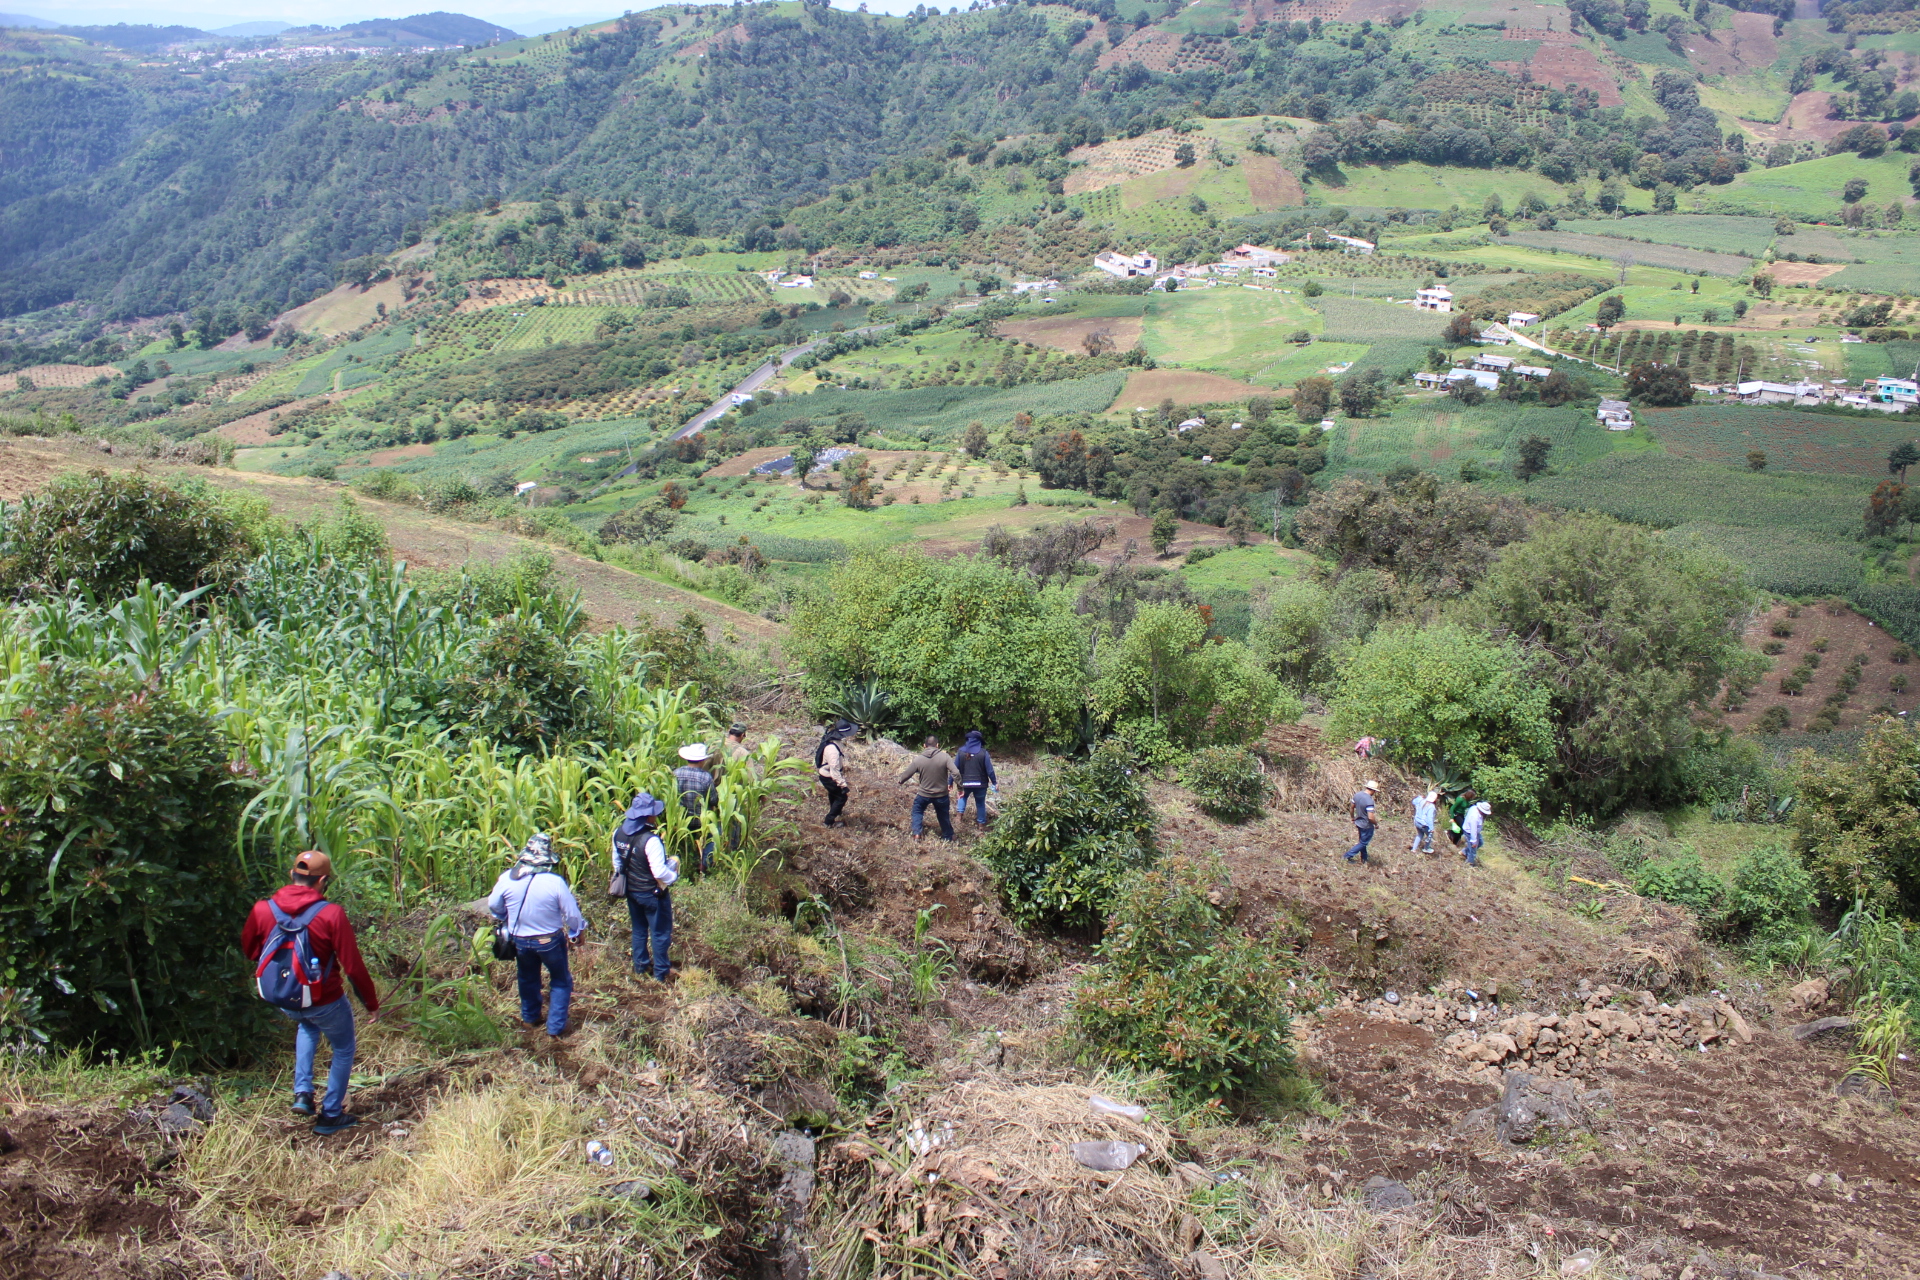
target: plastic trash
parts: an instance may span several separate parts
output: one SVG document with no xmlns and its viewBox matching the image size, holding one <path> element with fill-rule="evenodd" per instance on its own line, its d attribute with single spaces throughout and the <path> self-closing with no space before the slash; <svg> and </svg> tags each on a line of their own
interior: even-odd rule
<svg viewBox="0 0 1920 1280">
<path fill-rule="evenodd" d="M 615 1162 L 614 1153 L 604 1144 L 596 1140 L 588 1142 L 586 1150 L 587 1157 L 591 1162 L 606 1167 L 611 1167 Z"/>
<path fill-rule="evenodd" d="M 1146 1113 L 1144 1106 L 1124 1104 L 1098 1094 L 1089 1096 L 1089 1106 L 1096 1112 L 1137 1121 L 1143 1119 Z"/>
<path fill-rule="evenodd" d="M 1397 1005 L 1401 1002 L 1401 998 L 1396 991 L 1390 990 L 1384 993 L 1384 1000 L 1390 1005 Z"/>
<path fill-rule="evenodd" d="M 1105 1142 L 1083 1142 L 1070 1144 L 1069 1149 L 1075 1160 L 1085 1167 L 1103 1171 L 1122 1171 L 1128 1169 L 1146 1149 L 1143 1144 L 1109 1141 Z"/>
</svg>

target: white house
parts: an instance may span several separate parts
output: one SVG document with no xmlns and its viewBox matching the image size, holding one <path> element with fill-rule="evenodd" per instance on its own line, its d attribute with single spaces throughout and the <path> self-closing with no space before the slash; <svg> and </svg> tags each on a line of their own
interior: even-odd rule
<svg viewBox="0 0 1920 1280">
<path fill-rule="evenodd" d="M 1417 386 L 1428 389 L 1440 389 L 1449 384 L 1447 375 L 1423 370 L 1415 372 L 1413 376 L 1414 381 Z"/>
<path fill-rule="evenodd" d="M 1453 308 L 1453 293 L 1444 286 L 1435 286 L 1419 289 L 1415 296 L 1415 309 L 1449 314 Z"/>
<path fill-rule="evenodd" d="M 1185 420 L 1178 424 L 1177 430 L 1181 432 L 1189 431 L 1204 426 L 1205 422 L 1204 418 L 1196 418 L 1198 417 Z"/>
<path fill-rule="evenodd" d="M 1271 279 L 1277 278 L 1277 274 L 1276 270 L 1270 267 L 1263 267 L 1257 266 L 1251 269 L 1253 275 L 1260 278 Z"/>
<path fill-rule="evenodd" d="M 1521 328 L 1538 321 L 1541 317 L 1536 314 L 1516 311 L 1508 314 L 1506 324 L 1512 328 Z"/>
<path fill-rule="evenodd" d="M 1472 367 L 1476 369 L 1490 371 L 1496 374 L 1507 371 L 1517 364 L 1516 358 L 1489 354 L 1480 354 L 1475 356 L 1472 362 Z"/>
<path fill-rule="evenodd" d="M 1093 262 L 1096 268 L 1122 279 L 1144 275 L 1151 275 L 1159 269 L 1159 262 L 1153 255 L 1146 253 L 1127 255 L 1109 251 L 1098 254 Z"/>
<path fill-rule="evenodd" d="M 1622 431 L 1632 430 L 1634 424 L 1630 405 L 1627 401 L 1603 399 L 1599 403 L 1596 415 L 1598 422 L 1609 430 Z"/>
<path fill-rule="evenodd" d="M 1805 383 L 1784 384 L 1761 380 L 1736 383 L 1735 394 L 1744 403 L 1755 404 L 1799 403 L 1803 400 L 1818 401 L 1822 389 L 1815 384 Z"/>
<path fill-rule="evenodd" d="M 769 284 L 777 284 L 786 273 L 782 270 L 775 269 L 759 273 Z"/>
<path fill-rule="evenodd" d="M 1533 381 L 1541 381 L 1550 375 L 1551 369 L 1544 367 L 1515 364 L 1512 368 L 1512 372 L 1517 376 Z"/>
<path fill-rule="evenodd" d="M 1448 384 L 1462 383 L 1470 380 L 1482 389 L 1488 391 L 1498 390 L 1499 382 L 1498 373 L 1480 369 L 1468 368 L 1455 368 L 1442 378 Z"/>
<path fill-rule="evenodd" d="M 1036 281 L 1015 281 L 1012 285 L 1012 290 L 1016 295 L 1039 292 L 1049 292 L 1060 288 L 1060 281 L 1051 278 Z"/>
<path fill-rule="evenodd" d="M 805 275 L 798 275 L 790 279 L 779 281 L 777 286 L 787 288 L 796 288 L 811 287 L 813 283 L 813 277 Z"/>
</svg>

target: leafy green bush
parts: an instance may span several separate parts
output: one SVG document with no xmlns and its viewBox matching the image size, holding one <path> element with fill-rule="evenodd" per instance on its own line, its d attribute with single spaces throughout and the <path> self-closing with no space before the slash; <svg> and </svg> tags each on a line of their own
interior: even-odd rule
<svg viewBox="0 0 1920 1280">
<path fill-rule="evenodd" d="M 229 1058 L 257 1034 L 264 1005 L 248 989 L 246 966 L 233 941 L 251 901 L 233 836 L 246 798 L 214 721 L 123 669 L 48 663 L 27 673 L 0 733 L 0 986 L 17 989 L 29 1030 L 67 1045 L 131 1052 L 177 1045 L 193 1056 Z"/>
<path fill-rule="evenodd" d="M 450 680 L 442 710 L 448 722 L 461 725 L 466 736 L 490 739 L 511 748 L 530 752 L 552 744 L 584 729 L 592 717 L 586 687 L 563 642 L 539 616 L 515 613 L 496 618 L 487 635 L 480 639 L 464 668 Z"/>
<path fill-rule="evenodd" d="M 1152 860 L 1154 815 L 1140 778 L 1121 744 L 1109 741 L 1095 748 L 1088 760 L 1055 760 L 1009 804 L 979 848 L 979 855 L 995 872 L 1010 914 L 1022 924 L 1048 924 L 1073 930 L 1097 927 L 1122 876 Z"/>
<path fill-rule="evenodd" d="M 1200 749 L 1190 756 L 1182 771 L 1182 781 L 1196 796 L 1207 813 L 1227 821 L 1238 821 L 1257 816 L 1261 811 L 1268 791 L 1266 778 L 1253 754 L 1242 747 L 1213 747 Z"/>
<path fill-rule="evenodd" d="M 1726 901 L 1728 927 L 1743 932 L 1765 932 L 1779 925 L 1793 925 L 1806 920 L 1814 898 L 1813 880 L 1802 863 L 1791 852 L 1776 846 L 1763 846 L 1744 855 L 1735 864 Z"/>
<path fill-rule="evenodd" d="M 77 581 L 106 603 L 126 597 L 142 579 L 167 583 L 183 591 L 210 585 L 222 590 L 236 584 L 254 550 L 250 534 L 235 516 L 207 497 L 192 495 L 142 474 L 95 471 L 83 476 L 66 476 L 15 504 L 0 504 L 0 590 L 12 596 L 63 591 L 70 580 Z"/>
<path fill-rule="evenodd" d="M 1190 1095 L 1223 1095 L 1247 1091 L 1292 1070 L 1284 955 L 1240 933 L 1216 902 L 1226 872 L 1217 855 L 1194 857 L 1180 855 L 1128 876 L 1119 888 L 1108 932 L 1099 952 L 1100 965 L 1083 979 L 1072 1002 L 1075 1022 L 1089 1043 L 1110 1059 L 1140 1069 L 1165 1072 L 1176 1089 Z"/>
<path fill-rule="evenodd" d="M 1167 740 L 1182 749 L 1257 740 L 1275 718 L 1290 722 L 1301 713 L 1302 703 L 1238 641 L 1208 641 L 1206 620 L 1198 609 L 1173 602 L 1140 605 L 1130 625 L 1118 639 L 1101 636 L 1096 650 L 1094 702 L 1107 716 L 1122 723 L 1148 720 L 1164 729 Z"/>
<path fill-rule="evenodd" d="M 1727 886 L 1719 877 L 1705 867 L 1694 853 L 1686 852 L 1670 859 L 1646 861 L 1633 874 L 1634 889 L 1639 895 L 1689 907 L 1704 919 L 1717 915 L 1727 892 Z"/>
<path fill-rule="evenodd" d="M 1796 829 L 1795 852 L 1804 860 L 1821 895 L 1846 903 L 1857 899 L 1908 906 L 1920 901 L 1920 825 L 1913 820 L 1920 803 L 1920 734 L 1901 720 L 1888 716 L 1877 719 L 1867 730 L 1852 758 L 1805 757 L 1800 763 L 1793 823 Z"/>
</svg>

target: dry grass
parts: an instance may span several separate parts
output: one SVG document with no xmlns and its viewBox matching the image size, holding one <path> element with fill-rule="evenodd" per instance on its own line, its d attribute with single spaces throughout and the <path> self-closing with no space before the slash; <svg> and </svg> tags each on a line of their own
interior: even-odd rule
<svg viewBox="0 0 1920 1280">
<path fill-rule="evenodd" d="M 1152 1114 L 1138 1122 L 1094 1112 L 1085 1085 L 1031 1084 L 980 1076 L 897 1109 L 891 1140 L 847 1139 L 831 1147 L 821 1164 L 827 1202 L 816 1212 L 816 1270 L 830 1280 L 933 1277 L 1020 1280 L 1082 1275 L 1116 1280 L 1210 1273 L 1278 1280 L 1349 1280 L 1359 1274 L 1402 1280 L 1557 1275 L 1558 1251 L 1550 1235 L 1531 1236 L 1523 1224 L 1470 1238 L 1456 1236 L 1426 1210 L 1379 1214 L 1313 1184 L 1288 1186 L 1270 1167 L 1205 1168 L 1182 1159 L 1183 1137 Z M 1068 1144 L 1108 1140 L 1138 1143 L 1146 1152 L 1125 1172 L 1097 1172 L 1076 1163 Z M 1603 1263 L 1595 1277 L 1613 1275 Z"/>
</svg>

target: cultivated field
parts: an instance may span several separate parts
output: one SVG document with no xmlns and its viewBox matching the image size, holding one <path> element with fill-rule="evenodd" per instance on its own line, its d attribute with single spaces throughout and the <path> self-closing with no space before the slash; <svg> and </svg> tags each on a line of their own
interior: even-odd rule
<svg viewBox="0 0 1920 1280">
<path fill-rule="evenodd" d="M 1689 406 L 1676 409 L 1642 411 L 1640 421 L 1667 449 L 1680 456 L 1744 466 L 1748 452 L 1757 449 L 1767 453 L 1769 469 L 1878 478 L 1885 477 L 1887 453 L 1897 444 L 1916 439 L 1915 425 L 1892 414 L 1884 420 L 1824 415 L 1781 409 L 1727 404 Z"/>
<path fill-rule="evenodd" d="M 1730 215 L 1643 215 L 1624 219 L 1566 219 L 1557 224 L 1560 231 L 1648 242 L 1751 258 L 1761 256 L 1775 237 L 1773 221 L 1762 217 Z"/>
<path fill-rule="evenodd" d="M 1538 248 L 1613 261 L 1625 256 L 1636 262 L 1693 273 L 1703 271 L 1716 275 L 1732 277 L 1744 274 L 1753 264 L 1746 258 L 1661 244 L 1647 244 L 1606 235 L 1585 234 L 1561 230 L 1547 231 L 1515 229 L 1506 237 L 1515 242 Z"/>
</svg>

